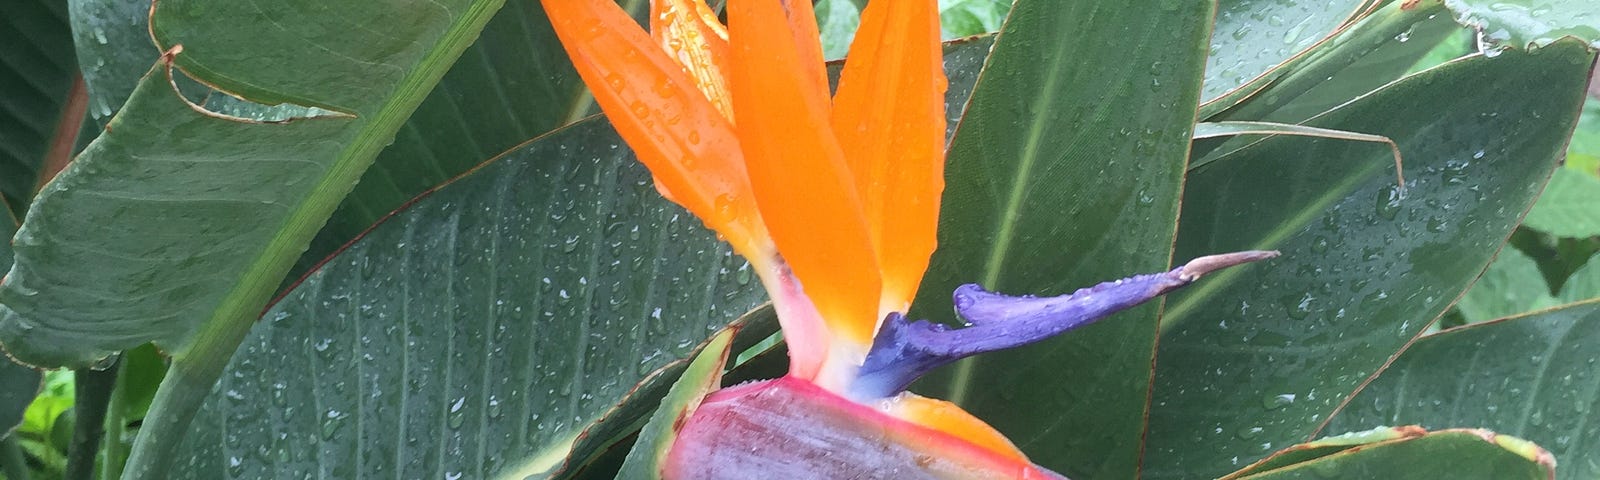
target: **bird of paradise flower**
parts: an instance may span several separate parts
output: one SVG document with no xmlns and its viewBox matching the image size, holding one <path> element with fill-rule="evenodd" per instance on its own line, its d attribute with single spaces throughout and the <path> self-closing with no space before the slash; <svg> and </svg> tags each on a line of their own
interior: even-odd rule
<svg viewBox="0 0 1600 480">
<path fill-rule="evenodd" d="M 726 27 L 702 0 L 653 0 L 648 34 L 611 0 L 545 0 L 543 4 L 568 54 L 609 120 L 654 176 L 659 192 L 693 213 L 751 263 L 772 299 L 789 349 L 790 369 L 787 377 L 714 391 L 674 427 L 677 436 L 657 473 L 667 479 L 774 478 L 1063 478 L 1033 463 L 999 432 L 954 404 L 904 391 L 921 374 L 967 356 L 1031 343 L 1086 324 L 1188 284 L 1209 271 L 1277 255 L 1273 252 L 1242 252 L 1200 258 L 1171 271 L 1108 282 L 1058 298 L 1008 297 L 967 284 L 955 292 L 957 312 L 969 325 L 960 329 L 904 318 L 935 248 L 944 165 L 944 78 L 936 2 L 929 0 L 875 1 L 866 7 L 835 94 L 830 96 L 812 4 L 793 0 L 735 0 L 728 3 Z"/>
</svg>

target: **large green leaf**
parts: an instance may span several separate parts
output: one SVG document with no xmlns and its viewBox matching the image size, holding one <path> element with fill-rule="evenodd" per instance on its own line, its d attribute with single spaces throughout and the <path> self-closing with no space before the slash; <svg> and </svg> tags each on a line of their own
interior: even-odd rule
<svg viewBox="0 0 1600 480">
<path fill-rule="evenodd" d="M 1287 71 L 1283 67 L 1328 39 L 1348 23 L 1370 8 L 1370 0 L 1220 0 L 1206 68 L 1202 99 L 1210 109 L 1221 110 L 1239 102 Z"/>
<path fill-rule="evenodd" d="M 0 358 L 0 438 L 5 438 L 22 422 L 24 412 L 40 390 L 42 377 L 39 371 L 13 362 L 5 358 Z"/>
<path fill-rule="evenodd" d="M 1161 9 L 1133 3 L 1018 1 L 1013 7 L 960 123 L 949 153 L 938 249 L 914 307 L 913 315 L 937 321 L 952 321 L 950 293 L 960 283 L 979 282 L 989 289 L 1016 294 L 1056 294 L 1134 273 L 1165 269 L 1169 263 L 1186 148 L 1198 97 L 1211 2 L 1187 0 L 1161 3 Z M 1134 475 L 1148 389 L 1156 306 L 1135 309 L 1055 341 L 963 362 L 927 378 L 916 389 L 957 402 L 1011 437 L 1039 463 L 1069 476 L 1120 478 Z"/>
<path fill-rule="evenodd" d="M 533 472 L 585 463 L 637 429 L 678 371 L 670 368 L 636 385 L 759 301 L 762 295 L 751 271 L 693 217 L 658 197 L 648 176 L 606 124 L 591 119 L 529 143 L 444 186 L 382 222 L 293 289 L 258 326 L 203 409 L 196 439 L 185 444 L 185 454 L 197 459 L 184 475 L 207 479 L 225 472 L 317 472 L 316 456 L 331 444 L 340 459 L 363 458 L 339 471 L 402 477 L 460 472 Z M 955 113 L 966 101 L 991 41 L 982 38 L 947 44 L 948 103 Z M 339 411 L 331 423 L 366 424 L 324 434 L 323 419 L 268 414 L 288 407 L 301 412 Z M 756 326 L 740 333 L 759 340 L 777 328 L 769 308 L 747 320 Z M 333 378 L 307 378 L 316 366 L 353 364 Z M 371 438 L 404 439 L 393 446 L 367 446 Z M 320 444 L 282 441 L 277 435 L 320 439 Z M 286 356 L 305 368 L 276 369 Z M 398 411 L 406 411 L 406 426 L 388 420 Z M 311 392 L 287 390 L 289 385 L 319 385 Z M 441 370 L 478 372 L 445 378 Z M 239 445 L 269 445 L 263 454 Z"/>
<path fill-rule="evenodd" d="M 299 271 L 305 271 L 408 200 L 525 141 L 594 113 L 596 108 L 550 26 L 541 5 L 531 2 L 509 2 L 484 28 L 480 37 L 466 50 L 397 133 L 393 144 L 386 147 L 317 237 L 301 261 Z M 640 14 L 648 10 L 647 2 L 622 2 Z"/>
<path fill-rule="evenodd" d="M 62 0 L 9 0 L 5 6 L 4 20 L 0 25 L 0 82 L 0 207 L 11 206 L 7 215 L 19 215 L 24 212 L 40 179 L 40 169 L 58 136 L 65 135 L 66 147 L 70 147 L 82 117 L 81 98 L 75 115 L 70 115 L 67 108 L 74 89 L 77 72 L 72 39 L 67 23 L 66 1 Z"/>
<path fill-rule="evenodd" d="M 41 193 L 15 241 L 17 260 L 0 291 L 5 308 L 0 334 L 10 351 L 24 361 L 53 365 L 86 366 L 116 351 L 153 340 L 180 360 L 198 346 L 207 349 L 211 369 L 228 354 L 316 230 L 417 103 L 498 6 L 494 0 L 458 0 L 453 3 L 419 2 L 411 7 L 367 11 L 367 4 L 279 3 L 264 11 L 255 5 L 168 1 L 152 14 L 152 32 L 167 45 L 183 44 L 174 61 L 206 82 L 261 101 L 291 100 L 347 112 L 351 115 L 264 123 L 202 111 L 174 92 L 167 68 L 158 64 L 143 80 L 105 133 L 76 162 Z M 230 111 L 263 119 L 294 111 L 240 105 Z M 350 28 L 344 22 L 354 18 L 386 20 L 384 31 Z"/>
<path fill-rule="evenodd" d="M 1600 48 L 1600 7 L 1600 3 L 1589 0 L 1444 0 L 1445 5 L 1455 12 L 1458 21 L 1482 31 L 1484 40 L 1505 45 L 1511 48 L 1521 48 L 1546 45 L 1565 37 L 1575 38 L 1587 43 L 1593 48 Z"/>
<path fill-rule="evenodd" d="M 1562 479 L 1589 479 L 1600 477 L 1600 376 L 1600 303 L 1590 302 L 1506 320 L 1466 326 L 1430 335 L 1416 342 L 1333 418 L 1328 430 L 1341 431 L 1385 424 L 1420 424 L 1428 428 L 1482 427 L 1530 440 L 1552 451 L 1558 463 L 1557 476 Z"/>
<path fill-rule="evenodd" d="M 1478 56 L 1419 73 L 1307 122 L 1311 126 L 1382 135 L 1395 140 L 1405 157 L 1407 182 L 1403 196 L 1395 183 L 1391 153 L 1383 146 L 1339 140 L 1276 136 L 1190 173 L 1177 247 L 1179 257 L 1244 249 L 1279 249 L 1285 256 L 1251 270 L 1224 271 L 1169 299 L 1163 326 L 1144 467 L 1149 478 L 1188 478 L 1217 475 L 1249 463 L 1285 445 L 1308 438 L 1339 402 L 1459 297 L 1503 243 L 1555 167 L 1578 111 L 1593 55 L 1569 41 L 1534 53 L 1508 52 L 1495 58 Z"/>
<path fill-rule="evenodd" d="M 1283 465 L 1262 466 L 1258 471 L 1232 478 L 1259 480 L 1326 479 L 1332 478 L 1406 480 L 1460 479 L 1509 480 L 1543 480 L 1550 477 L 1555 466 L 1546 452 L 1524 440 L 1485 430 L 1447 430 L 1435 432 L 1418 432 L 1398 438 L 1326 448 L 1329 443 L 1339 444 L 1341 438 L 1326 439 L 1298 446 L 1285 452 L 1287 457 L 1303 455 L 1308 451 L 1317 453 Z"/>
<path fill-rule="evenodd" d="M 1406 7 L 1406 2 L 1391 2 L 1366 15 L 1273 74 L 1272 81 L 1258 92 L 1212 119 L 1269 121 L 1291 123 L 1300 122 L 1398 79 L 1450 33 L 1462 30 L 1438 4 L 1426 3 Z M 1207 105 L 1206 113 L 1214 111 L 1219 105 Z"/>
<path fill-rule="evenodd" d="M 426 478 L 538 473 L 564 465 L 577 438 L 607 415 L 634 430 L 654 405 L 631 402 L 624 412 L 612 412 L 638 384 L 762 300 L 763 295 L 748 266 L 690 215 L 657 195 L 647 174 L 604 122 L 591 120 L 566 128 L 517 150 L 432 193 L 376 227 L 290 291 L 255 328 L 202 409 L 179 457 L 193 460 L 179 469 L 178 478 L 276 478 L 300 476 Z M 657 375 L 651 390 L 667 386 L 675 376 Z M 769 321 L 760 338 L 776 329 Z"/>
<path fill-rule="evenodd" d="M 151 41 L 148 20 L 151 2 L 147 0 L 68 0 L 72 33 L 79 65 L 86 85 L 88 97 L 88 114 L 101 128 L 106 125 L 132 93 L 139 80 L 162 53 Z"/>
</svg>

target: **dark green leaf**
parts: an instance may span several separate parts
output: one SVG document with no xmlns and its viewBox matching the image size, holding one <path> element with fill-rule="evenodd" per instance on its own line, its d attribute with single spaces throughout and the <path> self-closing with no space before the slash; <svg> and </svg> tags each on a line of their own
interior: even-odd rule
<svg viewBox="0 0 1600 480">
<path fill-rule="evenodd" d="M 23 421 L 24 413 L 40 390 L 42 377 L 39 371 L 13 362 L 5 358 L 0 358 L 0 438 L 6 437 Z"/>
<path fill-rule="evenodd" d="M 915 304 L 913 315 L 938 321 L 951 321 L 951 291 L 961 283 L 979 282 L 991 290 L 1014 294 L 1058 294 L 1133 273 L 1163 270 L 1168 266 L 1186 147 L 1192 126 L 1212 4 L 1202 1 L 1161 2 L 1161 9 L 1135 3 L 1101 2 L 1058 3 L 1024 0 L 1015 3 L 958 129 L 949 153 L 938 249 Z M 1071 477 L 1125 478 L 1135 474 L 1148 389 L 1156 309 L 1153 305 L 1129 311 L 1070 335 L 1027 348 L 962 362 L 927 379 L 916 388 L 960 404 L 1006 433 L 1040 464 Z M 1053 38 L 1048 42 L 1027 41 L 1043 34 Z"/>
<path fill-rule="evenodd" d="M 483 29 L 481 36 L 460 57 L 403 126 L 331 218 L 301 259 L 294 275 L 302 274 L 385 216 L 409 200 L 530 139 L 587 116 L 597 111 L 556 37 L 539 2 L 508 2 Z M 639 15 L 648 10 L 647 2 L 629 3 Z"/>
<path fill-rule="evenodd" d="M 1298 123 L 1396 80 L 1409 71 L 1450 33 L 1464 31 L 1438 5 L 1425 3 L 1406 9 L 1403 2 L 1392 2 L 1340 32 L 1334 38 L 1308 53 L 1305 60 L 1288 69 L 1270 85 L 1222 116 L 1234 120 L 1258 120 L 1291 123 Z"/>
<path fill-rule="evenodd" d="M 762 299 L 750 268 L 690 215 L 659 197 L 646 173 L 605 123 L 591 120 L 558 131 L 445 186 L 375 228 L 297 286 L 257 326 L 198 416 L 181 458 L 193 458 L 178 478 L 356 476 L 408 478 L 538 473 L 564 466 L 580 433 L 606 440 L 616 435 L 594 433 L 603 416 L 625 432 L 636 428 L 655 405 L 647 401 L 616 407 L 649 375 L 659 380 L 643 388 L 658 396 L 675 377 L 657 372 Z M 771 324 L 749 330 L 759 339 L 776 329 Z M 600 447 L 571 453 L 578 462 Z"/>
<path fill-rule="evenodd" d="M 1288 465 L 1242 477 L 1254 480 L 1326 479 L 1330 478 L 1408 480 L 1458 479 L 1463 480 L 1543 480 L 1552 475 L 1555 466 L 1546 452 L 1523 440 L 1484 430 L 1445 430 L 1360 445 L 1331 452 Z"/>
<path fill-rule="evenodd" d="M 731 350 L 732 331 L 724 331 L 711 339 L 695 357 L 671 388 L 640 433 L 638 442 L 629 453 L 618 477 L 638 480 L 660 478 L 661 464 L 669 451 L 678 432 L 679 422 L 692 414 L 706 394 L 719 388 L 724 367 Z"/>
<path fill-rule="evenodd" d="M 1370 8 L 1368 0 L 1344 0 L 1322 1 L 1294 0 L 1220 0 L 1207 63 L 1202 98 L 1207 112 L 1221 111 L 1239 102 L 1287 71 L 1282 67 L 1329 38 L 1343 26 Z"/>
<path fill-rule="evenodd" d="M 141 78 L 160 57 L 161 52 L 153 43 L 149 35 L 148 20 L 151 2 L 147 0 L 67 0 L 70 12 L 72 34 L 80 67 L 88 92 L 88 114 L 100 128 L 106 126 L 132 93 Z"/>
<path fill-rule="evenodd" d="M 1458 21 L 1482 31 L 1484 40 L 1514 48 L 1537 47 L 1568 37 L 1586 42 L 1591 48 L 1600 49 L 1600 3 L 1589 0 L 1444 0 L 1444 4 L 1454 12 Z"/>
<path fill-rule="evenodd" d="M 1582 238 L 1600 236 L 1600 178 L 1571 169 L 1563 168 L 1556 171 L 1540 197 L 1524 220 L 1524 226 L 1560 237 Z"/>
<path fill-rule="evenodd" d="M 1285 254 L 1275 261 L 1216 274 L 1171 298 L 1164 318 L 1144 469 L 1147 478 L 1190 478 L 1220 475 L 1310 435 L 1339 401 L 1445 310 L 1478 275 L 1501 246 L 1556 165 L 1580 105 L 1593 55 L 1569 42 L 1533 52 L 1510 51 L 1496 58 L 1474 57 L 1417 74 L 1307 122 L 1311 126 L 1383 135 L 1396 141 L 1406 158 L 1406 196 L 1399 195 L 1387 147 L 1339 140 L 1276 136 L 1190 173 L 1177 246 L 1179 259 L 1221 251 L 1276 248 Z"/>
<path fill-rule="evenodd" d="M 0 209 L 9 205 L 10 211 L 0 215 L 0 221 L 9 221 L 8 216 L 20 215 L 25 211 L 39 181 L 39 173 L 56 137 L 64 134 L 69 148 L 81 120 L 81 109 L 76 116 L 64 115 L 77 75 L 72 36 L 67 23 L 66 1 L 62 0 L 8 0 L 5 5 L 4 20 L 0 24 L 0 70 Z"/>
<path fill-rule="evenodd" d="M 276 3 L 267 11 L 254 4 L 164 1 L 152 17 L 154 35 L 168 44 L 184 44 L 175 61 L 209 83 L 264 101 L 290 100 L 342 110 L 357 115 L 262 123 L 212 114 L 185 102 L 174 90 L 163 65 L 152 69 L 102 136 L 41 193 L 15 241 L 17 260 L 0 291 L 5 307 L 0 333 L 12 355 L 39 364 L 85 366 L 116 351 L 152 341 L 179 359 L 205 348 L 209 370 L 228 354 L 317 229 L 418 102 L 499 5 L 493 0 L 420 3 L 411 8 L 377 8 L 364 3 Z M 260 118 L 280 117 L 306 109 L 264 108 L 235 100 L 210 107 Z M 389 26 L 381 31 L 351 28 L 342 23 L 355 17 Z"/>
<path fill-rule="evenodd" d="M 1552 306 L 1558 304 L 1534 260 L 1519 250 L 1508 246 L 1503 248 L 1481 277 L 1455 305 L 1467 322 L 1477 322 L 1490 320 Z"/>
<path fill-rule="evenodd" d="M 1596 368 L 1600 361 L 1600 303 L 1590 302 L 1501 321 L 1476 324 L 1427 336 L 1414 344 L 1335 416 L 1327 429 L 1339 431 L 1385 424 L 1420 424 L 1429 428 L 1482 427 L 1531 440 L 1553 451 L 1559 466 L 1557 473 L 1560 479 L 1591 479 L 1600 476 L 1600 390 Z"/>
</svg>

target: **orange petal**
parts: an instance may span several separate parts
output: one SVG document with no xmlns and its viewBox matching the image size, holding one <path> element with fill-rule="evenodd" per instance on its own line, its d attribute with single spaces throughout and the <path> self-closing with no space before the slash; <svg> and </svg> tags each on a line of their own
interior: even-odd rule
<svg viewBox="0 0 1600 480">
<path fill-rule="evenodd" d="M 771 249 L 747 179 L 740 146 L 732 124 L 704 96 L 682 67 L 669 58 L 623 10 L 610 0 L 567 0 L 541 2 L 576 68 L 612 124 L 654 176 L 661 188 L 672 193 L 671 197 L 728 240 L 736 250 L 752 262 L 765 263 Z"/>
<path fill-rule="evenodd" d="M 775 244 L 829 328 L 830 349 L 844 347 L 863 357 L 876 325 L 880 284 L 867 226 L 842 154 L 828 124 L 828 91 L 808 78 L 810 69 L 821 67 L 819 56 L 812 57 L 801 44 L 818 44 L 816 36 L 799 43 L 789 27 L 792 20 L 778 0 L 738 0 L 728 6 L 732 53 L 731 83 L 739 137 L 758 205 Z M 810 12 L 800 7 L 793 12 Z"/>
<path fill-rule="evenodd" d="M 881 406 L 884 411 L 893 417 L 956 437 L 1005 458 L 1021 462 L 1026 462 L 1026 456 L 1009 440 L 991 426 L 952 403 L 946 401 L 928 398 L 909 393 L 903 394 L 883 401 L 887 404 Z"/>
<path fill-rule="evenodd" d="M 654 0 L 651 5 L 650 33 L 663 49 L 690 73 L 700 90 L 725 117 L 732 118 L 732 107 L 724 77 L 729 48 L 726 30 L 703 0 Z"/>
<path fill-rule="evenodd" d="M 870 228 L 883 279 L 882 313 L 907 311 L 936 245 L 936 232 L 943 180 L 945 123 L 944 96 L 946 81 L 943 70 L 936 2 L 922 0 L 869 2 L 847 59 L 833 104 L 832 127 L 848 161 Z"/>
<path fill-rule="evenodd" d="M 813 2 L 808 0 L 779 0 L 787 14 L 788 30 L 792 35 L 797 50 L 801 77 L 810 82 L 813 89 L 828 92 L 828 81 L 825 62 L 820 41 L 820 31 L 816 21 Z"/>
</svg>

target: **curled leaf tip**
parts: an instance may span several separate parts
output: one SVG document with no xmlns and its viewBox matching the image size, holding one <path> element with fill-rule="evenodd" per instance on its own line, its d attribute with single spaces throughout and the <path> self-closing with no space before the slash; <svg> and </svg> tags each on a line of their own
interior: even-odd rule
<svg viewBox="0 0 1600 480">
<path fill-rule="evenodd" d="M 911 321 L 896 312 L 888 315 L 879 331 L 851 389 L 851 395 L 857 399 L 876 398 L 900 392 L 921 375 L 938 367 L 968 356 L 1034 343 L 1091 323 L 1192 283 L 1208 272 L 1278 256 L 1277 251 L 1244 251 L 1197 258 L 1182 266 L 1163 273 L 1140 275 L 1103 283 L 1055 297 L 1013 296 L 988 291 L 975 284 L 962 285 L 953 293 L 956 312 L 968 325 L 962 329 L 925 321 Z"/>
</svg>

